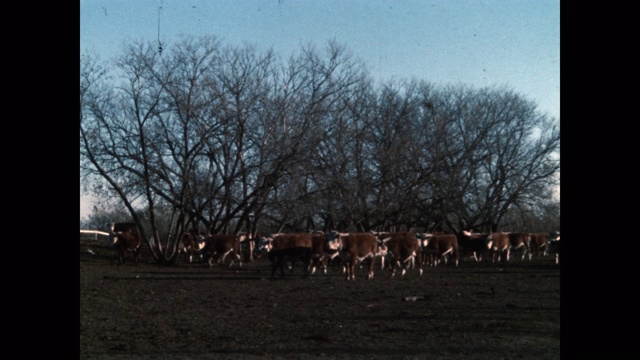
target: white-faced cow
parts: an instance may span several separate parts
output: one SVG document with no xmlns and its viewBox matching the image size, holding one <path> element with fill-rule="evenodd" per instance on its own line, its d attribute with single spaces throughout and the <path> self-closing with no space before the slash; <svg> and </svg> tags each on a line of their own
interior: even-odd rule
<svg viewBox="0 0 640 360">
<path fill-rule="evenodd" d="M 317 267 L 321 266 L 324 274 L 326 274 L 329 260 L 331 260 L 339 256 L 339 252 L 336 250 L 330 248 L 328 241 L 335 234 L 327 234 L 321 232 L 317 233 L 312 233 L 312 257 L 311 261 L 309 265 L 310 269 L 310 273 L 312 276 L 315 272 Z"/>
<path fill-rule="evenodd" d="M 194 232 L 185 232 L 182 237 L 182 242 L 178 252 L 184 253 L 185 261 L 188 259 L 189 263 L 193 262 L 193 256 L 198 255 L 200 260 L 204 259 L 203 258 L 203 250 L 205 246 L 205 236 L 198 234 Z"/>
<path fill-rule="evenodd" d="M 418 239 L 415 233 L 411 232 L 395 232 L 393 233 L 379 233 L 378 236 L 379 241 L 387 248 L 387 254 L 386 256 L 389 261 L 389 265 L 392 273 L 391 277 L 395 277 L 397 267 L 402 269 L 401 276 L 405 275 L 407 269 L 413 267 L 417 260 L 420 276 L 423 272 L 422 257 L 422 253 Z"/>
<path fill-rule="evenodd" d="M 473 255 L 474 259 L 478 262 L 488 259 L 487 238 L 487 234 L 477 233 L 472 233 L 468 231 L 463 231 L 458 234 L 458 242 L 461 253 L 465 254 L 465 256 L 469 256 Z"/>
<path fill-rule="evenodd" d="M 555 255 L 555 261 L 554 259 L 555 264 L 559 264 L 560 246 L 560 232 L 558 231 L 553 231 L 549 236 L 549 243 L 548 247 L 549 253 Z"/>
<path fill-rule="evenodd" d="M 113 239 L 112 245 L 117 249 L 119 263 L 121 266 L 124 262 L 125 251 L 130 251 L 133 253 L 134 263 L 137 265 L 139 261 L 139 255 L 142 238 L 138 230 L 137 225 L 133 222 L 124 222 L 120 223 L 116 223 L 112 224 L 110 237 L 111 235 Z"/>
<path fill-rule="evenodd" d="M 303 261 L 303 278 L 308 276 L 312 257 L 313 234 L 307 233 L 292 233 L 290 234 L 276 234 L 271 242 L 271 248 L 268 252 L 269 259 L 272 263 L 272 270 L 270 278 L 274 278 L 276 270 L 280 268 L 280 277 L 284 279 L 284 270 L 285 262 L 288 260 L 294 262 L 299 261 Z"/>
<path fill-rule="evenodd" d="M 532 255 L 538 257 L 547 255 L 549 238 L 549 234 L 545 232 L 538 233 L 531 233 L 530 236 L 531 241 L 530 242 L 530 248 Z"/>
<path fill-rule="evenodd" d="M 516 232 L 512 232 L 508 234 L 509 240 L 511 247 L 510 251 L 521 251 L 522 253 L 521 260 L 525 260 L 527 254 L 530 261 L 532 257 L 530 249 L 531 233 Z"/>
<path fill-rule="evenodd" d="M 271 249 L 273 244 L 273 239 L 274 235 L 270 236 L 261 236 L 256 238 L 255 241 L 256 243 L 254 249 L 254 255 L 253 253 L 254 258 L 258 259 L 264 256 L 268 255 L 268 253 Z"/>
<path fill-rule="evenodd" d="M 207 255 L 208 261 L 211 269 L 214 263 L 218 263 L 225 264 L 226 258 L 230 259 L 228 267 L 231 267 L 237 260 L 240 266 L 242 266 L 242 255 L 240 249 L 240 243 L 246 239 L 246 235 L 242 234 L 241 235 L 225 234 L 208 235 L 204 240 L 205 244 L 203 250 Z"/>
<path fill-rule="evenodd" d="M 378 246 L 377 252 L 375 257 L 380 259 L 381 264 L 380 269 L 384 269 L 386 264 L 387 264 L 386 259 L 389 253 L 389 250 L 385 243 L 383 242 L 378 238 L 377 242 Z"/>
<path fill-rule="evenodd" d="M 377 252 L 378 254 L 377 237 L 372 233 L 336 233 L 335 238 L 330 239 L 329 245 L 331 249 L 338 250 L 343 263 L 346 264 L 346 280 L 355 280 L 355 267 L 357 263 L 367 260 L 369 265 L 367 279 L 372 279 L 374 274 L 373 269 Z"/>
<path fill-rule="evenodd" d="M 459 266 L 459 250 L 457 237 L 453 234 L 420 234 L 421 242 L 421 249 L 424 257 L 429 266 L 435 267 L 442 261 L 446 262 L 446 257 L 450 256 L 455 266 Z"/>
</svg>

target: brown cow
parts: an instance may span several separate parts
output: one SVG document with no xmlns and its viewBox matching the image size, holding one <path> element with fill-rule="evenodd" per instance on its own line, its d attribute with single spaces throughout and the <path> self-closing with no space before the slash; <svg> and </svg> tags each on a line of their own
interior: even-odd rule
<svg viewBox="0 0 640 360">
<path fill-rule="evenodd" d="M 531 233 L 530 236 L 531 239 L 530 244 L 530 248 L 532 255 L 537 257 L 542 256 L 547 256 L 549 238 L 549 234 L 545 232 L 541 232 L 539 233 Z"/>
<path fill-rule="evenodd" d="M 328 261 L 333 259 L 339 255 L 339 252 L 330 248 L 328 242 L 331 235 L 326 234 L 322 233 L 312 233 L 312 257 L 311 261 L 309 265 L 311 276 L 315 273 L 317 267 L 321 266 L 324 274 L 327 274 L 327 269 Z"/>
<path fill-rule="evenodd" d="M 203 250 L 207 255 L 210 268 L 212 268 L 214 263 L 220 262 L 219 263 L 224 264 L 227 257 L 229 257 L 230 261 L 228 267 L 232 266 L 236 260 L 239 262 L 239 266 L 242 267 L 242 255 L 240 249 L 240 243 L 246 239 L 246 235 L 220 234 L 206 236 L 204 240 L 205 244 Z"/>
<path fill-rule="evenodd" d="M 203 259 L 203 255 L 202 251 L 205 246 L 205 237 L 201 235 L 197 234 L 193 232 L 185 232 L 182 237 L 182 243 L 179 251 L 184 253 L 185 261 L 188 259 L 189 263 L 193 262 L 194 255 L 198 254 L 201 261 Z"/>
<path fill-rule="evenodd" d="M 457 267 L 459 263 L 459 252 L 458 241 L 456 235 L 452 234 L 432 235 L 434 234 L 421 234 L 422 241 L 421 248 L 426 261 L 428 262 L 428 265 L 434 267 L 438 265 L 440 261 L 446 261 L 446 256 L 451 256 L 453 264 L 454 262 Z"/>
<path fill-rule="evenodd" d="M 494 264 L 500 261 L 505 262 L 509 260 L 509 256 L 511 247 L 508 234 L 501 232 L 495 232 L 488 235 L 486 243 L 489 251 L 492 257 L 492 261 Z"/>
<path fill-rule="evenodd" d="M 111 229 L 111 235 L 113 239 L 112 245 L 117 249 L 119 263 L 121 266 L 124 262 L 125 251 L 129 250 L 133 253 L 134 263 L 137 265 L 139 261 L 139 255 L 142 238 L 138 230 L 137 225 L 133 222 L 125 222 L 121 223 L 113 223 Z"/>
<path fill-rule="evenodd" d="M 387 246 L 379 239 L 378 235 L 383 233 L 377 233 L 371 232 L 378 237 L 377 242 L 377 252 L 375 255 L 375 259 L 379 258 L 381 264 L 380 269 L 385 270 L 385 264 L 387 268 L 390 268 L 390 263 L 386 259 L 389 255 Z M 344 262 L 342 265 L 342 271 L 345 275 L 347 271 L 347 266 Z M 328 259 L 332 260 L 337 255 L 338 259 L 340 259 L 338 250 L 332 250 L 337 253 Z M 359 269 L 363 269 L 362 263 L 363 262 L 359 262 Z M 413 260 L 409 266 L 413 269 Z"/>
<path fill-rule="evenodd" d="M 373 269 L 377 252 L 378 254 L 377 237 L 371 233 L 337 233 L 335 237 L 328 242 L 331 249 L 339 250 L 341 259 L 346 265 L 346 280 L 355 280 L 355 269 L 356 263 L 368 260 L 369 264 L 367 279 L 372 279 L 374 274 Z"/>
<path fill-rule="evenodd" d="M 284 279 L 284 266 L 287 259 L 294 263 L 300 259 L 303 263 L 303 278 L 308 276 L 312 257 L 313 234 L 307 233 L 293 233 L 291 234 L 278 234 L 274 236 L 270 246 L 271 248 L 268 252 L 269 259 L 272 263 L 272 270 L 270 278 L 274 278 L 276 270 L 280 267 L 280 277 Z"/>
<path fill-rule="evenodd" d="M 407 269 L 415 264 L 417 259 L 420 276 L 423 272 L 422 257 L 422 252 L 420 248 L 420 244 L 415 233 L 411 232 L 396 232 L 392 233 L 382 233 L 378 234 L 378 238 L 387 249 L 387 256 L 390 260 L 390 268 L 392 272 L 391 277 L 394 277 L 397 268 L 402 268 L 401 276 L 405 275 Z"/>
<path fill-rule="evenodd" d="M 532 257 L 530 249 L 530 243 L 531 237 L 530 233 L 512 232 L 513 233 L 508 233 L 509 239 L 511 246 L 510 252 L 517 251 L 522 251 L 522 255 L 521 260 L 525 260 L 526 256 L 528 255 L 530 261 Z"/>
</svg>

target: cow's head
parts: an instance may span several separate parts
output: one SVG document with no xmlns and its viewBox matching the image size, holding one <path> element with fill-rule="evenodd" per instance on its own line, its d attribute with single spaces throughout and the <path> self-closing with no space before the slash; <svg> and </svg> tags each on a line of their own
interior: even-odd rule
<svg viewBox="0 0 640 360">
<path fill-rule="evenodd" d="M 191 244 L 192 235 L 189 233 L 185 233 L 182 235 L 181 244 L 181 245 L 179 249 L 180 252 L 187 252 L 187 251 Z"/>
<path fill-rule="evenodd" d="M 416 233 L 416 236 L 420 245 L 422 248 L 426 248 L 427 247 L 430 240 L 433 236 L 433 234 L 427 233 Z"/>
<path fill-rule="evenodd" d="M 492 234 L 488 234 L 485 238 L 485 244 L 487 248 L 487 249 L 491 249 L 491 248 L 493 244 L 493 238 Z"/>
<path fill-rule="evenodd" d="M 256 239 L 256 246 L 254 252 L 255 255 L 258 256 L 269 252 L 272 248 L 273 244 L 272 245 L 273 239 L 272 237 L 260 237 Z"/>
<path fill-rule="evenodd" d="M 327 242 L 330 250 L 340 250 L 342 247 L 342 238 L 348 235 L 348 233 L 340 233 L 336 231 L 331 231 L 327 236 Z"/>
<path fill-rule="evenodd" d="M 378 241 L 378 247 L 377 256 L 386 256 L 388 253 L 388 248 L 384 242 Z"/>
<path fill-rule="evenodd" d="M 114 245 L 114 246 L 118 243 L 119 239 L 119 234 L 122 232 L 111 232 L 110 235 L 110 237 L 112 241 L 112 245 Z"/>
</svg>

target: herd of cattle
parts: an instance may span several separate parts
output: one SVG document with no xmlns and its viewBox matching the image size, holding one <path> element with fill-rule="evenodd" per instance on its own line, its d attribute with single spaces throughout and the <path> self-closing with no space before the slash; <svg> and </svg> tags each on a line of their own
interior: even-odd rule
<svg viewBox="0 0 640 360">
<path fill-rule="evenodd" d="M 373 278 L 375 265 L 379 258 L 381 268 L 390 270 L 393 278 L 399 270 L 403 276 L 408 270 L 417 268 L 421 276 L 425 265 L 434 267 L 441 263 L 458 266 L 462 256 L 472 257 L 478 262 L 489 261 L 495 264 L 509 261 L 512 253 L 519 253 L 522 261 L 535 257 L 545 257 L 549 254 L 554 255 L 554 263 L 559 264 L 560 236 L 558 231 L 550 233 L 498 232 L 486 234 L 463 231 L 459 234 L 395 232 L 342 233 L 334 231 L 327 233 L 320 232 L 306 233 L 280 233 L 255 239 L 254 257 L 267 256 L 272 263 L 271 278 L 280 270 L 280 277 L 284 277 L 285 265 L 291 269 L 298 262 L 302 263 L 303 277 L 313 274 L 319 266 L 325 274 L 330 261 L 340 261 L 347 280 L 354 280 L 356 265 L 367 265 L 367 279 Z M 246 235 L 212 235 L 187 232 L 183 235 L 179 249 L 187 261 L 208 261 L 211 268 L 217 263 L 242 266 L 243 253 L 241 248 L 249 241 Z M 117 249 L 120 265 L 127 250 L 133 253 L 134 262 L 138 264 L 141 240 L 133 223 L 118 223 L 112 227 L 113 246 Z"/>
</svg>

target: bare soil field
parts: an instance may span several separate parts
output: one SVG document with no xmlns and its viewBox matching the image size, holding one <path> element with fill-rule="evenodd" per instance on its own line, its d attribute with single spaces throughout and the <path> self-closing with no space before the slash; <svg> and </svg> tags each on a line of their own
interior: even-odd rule
<svg viewBox="0 0 640 360">
<path fill-rule="evenodd" d="M 116 251 L 104 242 L 81 239 L 79 261 L 80 359 L 433 359 L 560 359 L 560 267 L 554 264 L 551 256 L 523 261 L 517 256 L 505 264 L 477 263 L 471 258 L 465 258 L 459 266 L 445 265 L 425 268 L 422 277 L 413 269 L 402 277 L 390 278 L 390 271 L 380 269 L 378 263 L 373 280 L 366 280 L 366 269 L 356 270 L 356 281 L 346 281 L 339 264 L 331 264 L 326 275 L 320 272 L 303 279 L 300 265 L 282 279 L 270 280 L 271 264 L 265 258 L 230 268 L 220 265 L 210 268 L 207 263 L 186 263 L 181 259 L 172 267 L 157 266 L 148 252 L 143 249 L 140 264 L 135 266 L 129 253 L 123 266 L 118 265 Z"/>
</svg>

